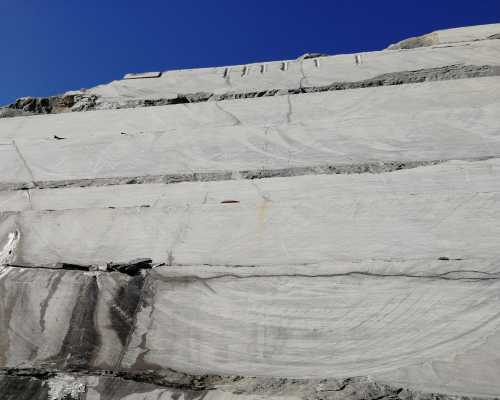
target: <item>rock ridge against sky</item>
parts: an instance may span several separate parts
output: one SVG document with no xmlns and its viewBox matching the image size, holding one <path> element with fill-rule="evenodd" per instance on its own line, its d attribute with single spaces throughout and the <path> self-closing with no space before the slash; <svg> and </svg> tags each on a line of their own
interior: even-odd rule
<svg viewBox="0 0 500 400">
<path fill-rule="evenodd" d="M 381 51 L 338 55 L 308 54 L 292 60 L 174 71 L 131 72 L 118 81 L 46 98 L 21 98 L 0 110 L 0 400 L 221 400 L 452 399 L 500 397 L 500 50 L 500 23 L 438 31 L 398 42 Z"/>
</svg>

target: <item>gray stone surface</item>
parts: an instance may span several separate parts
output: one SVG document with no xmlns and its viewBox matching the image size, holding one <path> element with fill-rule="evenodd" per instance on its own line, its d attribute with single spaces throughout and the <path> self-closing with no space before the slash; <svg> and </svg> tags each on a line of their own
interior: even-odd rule
<svg viewBox="0 0 500 400">
<path fill-rule="evenodd" d="M 493 39 L 500 34 L 500 24 L 489 24 L 485 25 L 468 27 L 463 27 L 436 31 L 428 34 L 403 40 L 388 47 L 389 50 L 411 49 L 421 47 L 426 47 L 435 45 L 459 43 L 464 42 L 479 41 L 487 39 Z"/>
<path fill-rule="evenodd" d="M 392 46 L 395 50 L 335 56 L 306 55 L 296 60 L 240 66 L 140 74 L 84 91 L 40 99 L 24 98 L 1 110 L 0 139 L 0 400 L 131 400 L 186 399 L 240 400 L 433 399 L 493 398 L 500 396 L 500 269 L 500 180 L 500 91 L 498 24 L 437 32 Z"/>
</svg>

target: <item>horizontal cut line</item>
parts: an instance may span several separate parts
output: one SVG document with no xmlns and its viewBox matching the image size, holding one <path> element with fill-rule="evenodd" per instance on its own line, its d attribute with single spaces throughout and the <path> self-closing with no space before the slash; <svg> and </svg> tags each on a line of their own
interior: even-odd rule
<svg viewBox="0 0 500 400">
<path fill-rule="evenodd" d="M 471 78 L 500 76 L 500 66 L 494 65 L 471 65 L 455 64 L 448 66 L 407 71 L 401 71 L 386 73 L 367 79 L 359 81 L 339 81 L 324 85 L 290 88 L 278 88 L 252 91 L 230 92 L 219 94 L 207 92 L 197 92 L 186 94 L 179 94 L 174 98 L 163 98 L 123 100 L 118 101 L 101 97 L 94 94 L 80 94 L 64 95 L 41 98 L 24 98 L 0 109 L 0 118 L 46 114 L 61 113 L 70 111 L 77 112 L 104 109 L 122 109 L 142 107 L 159 106 L 213 101 L 236 100 L 240 99 L 313 93 L 397 85 Z"/>
<path fill-rule="evenodd" d="M 152 184 L 156 183 L 169 184 L 188 182 L 204 182 L 238 180 L 247 180 L 282 177 L 290 177 L 310 175 L 327 175 L 362 174 L 366 173 L 378 174 L 441 164 L 454 160 L 467 161 L 483 161 L 499 157 L 491 156 L 435 160 L 370 162 L 355 164 L 325 164 L 313 166 L 302 166 L 283 168 L 230 171 L 196 172 L 191 173 L 167 174 L 102 178 L 91 178 L 10 183 L 6 182 L 0 184 L 0 191 L 10 191 L 36 189 L 47 189 L 81 187 L 97 187 L 136 184 Z"/>
</svg>

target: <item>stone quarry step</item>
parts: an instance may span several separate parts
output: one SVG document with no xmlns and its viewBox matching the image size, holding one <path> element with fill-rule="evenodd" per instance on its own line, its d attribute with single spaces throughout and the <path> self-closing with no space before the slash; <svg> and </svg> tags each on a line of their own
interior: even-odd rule
<svg viewBox="0 0 500 400">
<path fill-rule="evenodd" d="M 89 89 L 41 99 L 24 98 L 1 110 L 0 129 L 0 400 L 280 400 L 400 400 L 493 398 L 500 396 L 500 315 L 499 311 L 500 210 L 500 57 L 499 24 L 439 31 L 392 45 L 390 50 L 333 56 L 306 54 L 298 59 L 236 66 L 128 75 L 123 79 Z"/>
</svg>

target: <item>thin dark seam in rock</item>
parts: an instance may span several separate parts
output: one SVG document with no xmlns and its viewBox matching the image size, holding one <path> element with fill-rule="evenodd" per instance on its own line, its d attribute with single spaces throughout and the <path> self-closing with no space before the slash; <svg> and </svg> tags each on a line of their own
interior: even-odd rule
<svg viewBox="0 0 500 400">
<path fill-rule="evenodd" d="M 233 273 L 227 273 L 206 277 L 201 277 L 196 275 L 168 276 L 165 277 L 158 274 L 153 275 L 156 279 L 167 282 L 177 282 L 181 281 L 186 283 L 198 281 L 208 281 L 226 278 L 243 279 L 273 278 L 288 277 L 311 278 L 332 278 L 343 277 L 362 276 L 374 278 L 399 278 L 420 279 L 435 280 L 460 281 L 468 281 L 473 282 L 477 281 L 496 280 L 500 279 L 500 271 L 492 273 L 473 270 L 453 270 L 438 274 L 417 274 L 395 273 L 389 274 L 366 272 L 368 271 L 351 271 L 343 273 L 317 274 L 294 273 L 286 274 L 257 274 L 241 275 Z"/>
<path fill-rule="evenodd" d="M 120 109 L 193 103 L 276 96 L 367 88 L 372 87 L 419 83 L 430 81 L 441 81 L 459 79 L 495 76 L 500 76 L 500 66 L 492 65 L 470 65 L 456 64 L 447 66 L 409 71 L 401 71 L 382 74 L 366 80 L 346 82 L 333 82 L 327 85 L 298 87 L 290 89 L 285 88 L 243 92 L 230 92 L 219 94 L 204 92 L 200 92 L 185 94 L 179 94 L 174 98 L 137 99 L 118 102 L 112 99 L 101 98 L 103 106 L 99 104 L 99 97 L 94 94 L 80 94 L 62 95 L 43 98 L 22 98 L 7 106 L 0 108 L 0 118 L 41 114 L 49 114 L 73 111 L 87 111 L 103 109 Z"/>
<path fill-rule="evenodd" d="M 325 164 L 313 166 L 301 166 L 284 168 L 229 171 L 198 172 L 177 174 L 148 175 L 128 177 L 100 178 L 91 178 L 64 180 L 42 181 L 11 183 L 0 183 L 0 191 L 81 187 L 97 187 L 136 184 L 150 184 L 157 183 L 170 184 L 186 182 L 202 182 L 236 180 L 235 175 L 240 179 L 248 180 L 281 177 L 289 177 L 311 175 L 361 174 L 367 173 L 378 174 L 435 165 L 457 160 L 464 161 L 483 161 L 498 158 L 495 154 L 491 156 L 435 160 L 407 161 L 390 161 L 370 162 L 355 164 Z"/>
<path fill-rule="evenodd" d="M 226 278 L 244 279 L 286 277 L 315 278 L 331 278 L 349 276 L 364 276 L 376 278 L 401 278 L 424 279 L 461 280 L 471 281 L 494 280 L 500 279 L 500 271 L 494 272 L 489 272 L 470 269 L 452 270 L 437 274 L 378 273 L 363 271 L 352 271 L 339 273 L 311 274 L 302 273 L 278 274 L 257 274 L 241 275 L 234 273 L 227 273 L 206 277 L 202 277 L 195 275 L 162 276 L 156 273 L 152 277 L 168 282 L 183 281 L 187 282 L 192 281 L 205 281 Z M 130 284 L 136 287 L 127 289 L 137 292 L 141 292 L 144 285 L 144 281 L 145 277 L 140 274 L 140 270 L 150 270 L 152 267 L 150 258 L 149 263 L 143 267 L 139 261 L 137 269 L 132 274 L 124 271 L 118 271 L 132 277 Z M 61 267 L 7 264 L 6 267 L 26 269 L 55 270 L 69 270 Z M 64 264 L 75 266 L 69 269 L 85 272 L 92 271 L 94 266 L 90 266 L 73 264 Z M 244 267 L 255 268 L 255 266 L 243 266 L 237 265 L 223 265 L 223 267 L 244 268 Z M 99 273 L 105 273 L 114 272 L 114 270 L 93 270 Z M 175 265 L 175 264 L 164 268 L 172 267 L 185 266 L 184 264 Z M 136 308 L 140 300 L 136 300 L 133 308 Z M 134 264 L 133 261 L 124 265 Z M 156 267 L 164 266 L 166 264 L 161 264 Z M 133 279 L 138 278 L 136 283 Z M 128 298 L 130 295 L 123 295 Z M 124 297 L 119 295 L 120 299 Z M 204 264 L 201 266 L 208 266 Z"/>
</svg>

